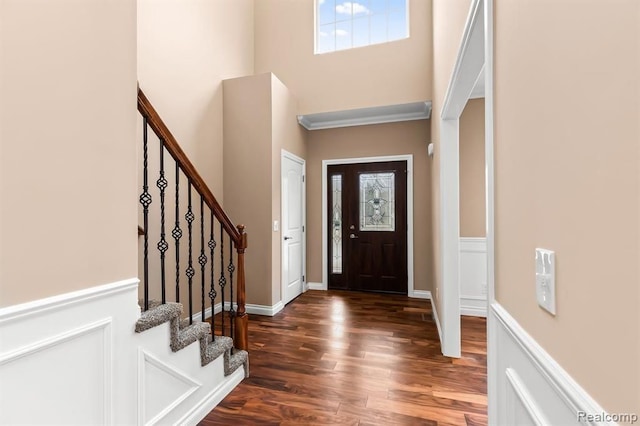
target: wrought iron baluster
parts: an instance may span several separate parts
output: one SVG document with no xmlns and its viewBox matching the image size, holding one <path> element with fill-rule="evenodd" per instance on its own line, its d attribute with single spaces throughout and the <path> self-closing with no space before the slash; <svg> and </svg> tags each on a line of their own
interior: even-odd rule
<svg viewBox="0 0 640 426">
<path fill-rule="evenodd" d="M 230 322 L 230 337 L 234 338 L 234 329 L 235 313 L 233 295 L 233 274 L 235 270 L 235 267 L 233 263 L 233 241 L 230 237 L 229 252 L 230 256 L 229 263 L 227 269 L 229 273 L 230 295 L 230 308 L 229 312 Z"/>
<path fill-rule="evenodd" d="M 221 317 L 222 335 L 224 335 L 225 313 L 225 294 L 226 278 L 224 274 L 224 231 L 222 223 L 220 223 L 220 259 L 221 257 L 220 266 L 220 272 L 219 285 L 221 289 L 221 298 L 222 306 Z"/>
<path fill-rule="evenodd" d="M 179 192 L 180 170 L 178 162 L 176 160 L 175 169 L 175 180 L 176 184 L 175 201 L 175 226 L 171 233 L 175 241 L 176 276 L 176 285 L 175 289 L 176 297 L 175 301 L 179 304 L 180 300 L 180 260 L 179 256 L 180 254 L 179 243 L 182 236 L 182 231 L 180 227 L 179 196 Z"/>
<path fill-rule="evenodd" d="M 165 237 L 165 190 L 169 184 L 165 177 L 164 162 L 164 140 L 160 139 L 160 168 L 159 177 L 156 183 L 157 186 L 160 190 L 160 215 L 161 222 L 160 239 L 157 245 L 157 248 L 160 253 L 161 279 L 161 298 L 162 304 L 166 304 L 166 290 L 165 283 L 166 285 L 165 272 L 165 254 L 169 247 Z"/>
<path fill-rule="evenodd" d="M 149 206 L 152 202 L 151 194 L 148 191 L 148 128 L 147 119 L 143 117 L 143 191 L 139 198 L 139 201 L 143 207 L 144 237 L 144 248 L 143 271 L 144 275 L 143 279 L 144 283 L 144 309 L 145 311 L 149 309 L 149 269 L 148 252 L 149 234 L 148 226 Z"/>
<path fill-rule="evenodd" d="M 188 279 L 189 307 L 189 323 L 193 324 L 193 305 L 192 300 L 193 296 L 192 292 L 193 276 L 195 275 L 195 271 L 193 267 L 192 244 L 192 225 L 195 218 L 192 209 L 192 184 L 190 178 L 188 181 L 188 209 L 185 216 L 188 226 L 188 267 L 186 270 L 186 275 Z"/>
<path fill-rule="evenodd" d="M 214 238 L 214 215 L 213 210 L 211 210 L 210 217 L 210 239 L 208 243 L 208 246 L 210 250 L 210 256 L 211 260 L 210 267 L 211 287 L 210 288 L 209 297 L 211 301 L 211 309 L 212 313 L 211 318 L 211 327 L 212 339 L 215 340 L 215 301 L 217 294 L 215 287 L 214 263 L 214 253 L 216 245 L 216 242 Z"/>
<path fill-rule="evenodd" d="M 204 199 L 202 195 L 200 197 L 200 244 L 201 248 L 200 255 L 198 261 L 201 267 L 201 319 L 204 323 L 206 319 L 205 312 L 206 309 L 205 304 L 206 297 L 205 296 L 205 272 L 207 261 L 207 257 L 205 253 L 205 244 L 204 239 L 205 235 L 204 224 Z"/>
</svg>

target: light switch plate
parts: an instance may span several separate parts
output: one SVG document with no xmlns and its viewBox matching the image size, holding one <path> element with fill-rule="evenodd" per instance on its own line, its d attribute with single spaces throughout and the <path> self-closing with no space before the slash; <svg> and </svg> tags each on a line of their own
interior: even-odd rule
<svg viewBox="0 0 640 426">
<path fill-rule="evenodd" d="M 556 315 L 555 286 L 555 253 L 551 250 L 536 248 L 535 267 L 536 277 L 536 294 L 538 305 L 553 315 Z"/>
<path fill-rule="evenodd" d="M 273 230 L 274 232 L 278 232 L 279 230 L 279 224 L 278 220 L 274 220 L 273 223 Z"/>
</svg>

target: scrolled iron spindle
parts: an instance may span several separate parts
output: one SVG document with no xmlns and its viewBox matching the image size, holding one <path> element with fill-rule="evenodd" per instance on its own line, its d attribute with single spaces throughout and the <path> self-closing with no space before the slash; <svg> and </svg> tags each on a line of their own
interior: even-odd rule
<svg viewBox="0 0 640 426">
<path fill-rule="evenodd" d="M 160 191 L 160 218 L 161 222 L 160 239 L 157 245 L 160 255 L 161 283 L 161 298 L 162 304 L 166 304 L 166 288 L 165 265 L 165 254 L 169 247 L 165 237 L 165 190 L 169 184 L 165 177 L 164 160 L 164 142 L 161 138 L 160 143 L 160 166 L 159 177 L 156 184 Z"/>
<path fill-rule="evenodd" d="M 224 274 L 224 267 L 225 269 L 224 260 L 224 228 L 221 222 L 220 227 L 220 277 L 218 282 L 221 289 L 221 303 L 222 309 L 221 314 L 221 319 L 222 335 L 224 335 L 225 313 L 225 294 L 226 278 Z"/>
<path fill-rule="evenodd" d="M 205 245 L 204 238 L 205 240 L 204 219 L 204 198 L 201 194 L 200 199 L 200 245 L 201 249 L 198 261 L 201 267 L 201 321 L 205 322 L 206 318 L 205 313 L 206 309 L 205 304 L 206 297 L 205 296 L 205 275 L 206 265 L 208 260 L 205 251 Z"/>
<path fill-rule="evenodd" d="M 180 240 L 182 236 L 182 230 L 180 227 L 179 191 L 180 171 L 179 163 L 176 160 L 175 169 L 175 181 L 176 185 L 175 200 L 175 226 L 172 232 L 172 236 L 175 242 L 176 278 L 175 276 L 176 282 L 175 291 L 176 297 L 175 299 L 178 304 L 180 300 Z"/>
<path fill-rule="evenodd" d="M 215 340 L 215 301 L 217 294 L 215 287 L 214 259 L 215 249 L 217 244 L 214 237 L 214 214 L 211 210 L 210 217 L 210 234 L 209 239 L 208 246 L 210 250 L 210 256 L 211 260 L 210 265 L 210 285 L 209 297 L 211 301 L 211 309 L 212 313 L 211 318 L 211 326 L 212 340 Z"/>
<path fill-rule="evenodd" d="M 144 237 L 143 274 L 144 290 L 144 309 L 146 312 L 149 308 L 149 265 L 148 256 L 149 234 L 148 230 L 149 218 L 149 206 L 152 202 L 152 197 L 148 190 L 148 126 L 146 117 L 143 117 L 143 191 L 140 196 L 139 201 L 143 207 Z"/>
<path fill-rule="evenodd" d="M 188 186 L 188 209 L 185 215 L 185 219 L 188 225 L 188 267 L 185 272 L 188 279 L 189 324 L 193 324 L 193 292 L 192 288 L 193 282 L 193 276 L 195 275 L 195 271 L 193 265 L 192 245 L 193 237 L 192 226 L 195 219 L 192 208 L 192 185 L 189 179 Z"/>
</svg>

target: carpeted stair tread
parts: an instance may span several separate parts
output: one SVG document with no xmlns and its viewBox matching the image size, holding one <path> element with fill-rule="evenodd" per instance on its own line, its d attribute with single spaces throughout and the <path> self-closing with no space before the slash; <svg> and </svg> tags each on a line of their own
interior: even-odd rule
<svg viewBox="0 0 640 426">
<path fill-rule="evenodd" d="M 224 354 L 233 348 L 233 341 L 231 338 L 224 336 L 216 336 L 215 340 L 211 342 L 211 338 L 210 334 L 206 340 L 201 340 L 201 365 L 203 366 L 208 364 L 220 356 Z"/>
<path fill-rule="evenodd" d="M 243 350 L 233 350 L 225 352 L 224 356 L 225 362 L 224 361 L 225 369 L 225 375 L 230 375 L 241 366 L 244 366 L 245 370 L 245 378 L 249 377 L 249 368 L 248 353 Z"/>
<path fill-rule="evenodd" d="M 171 342 L 170 347 L 175 352 L 198 340 L 202 340 L 206 341 L 207 337 L 210 333 L 210 327 L 209 323 L 194 323 L 182 329 L 180 329 L 178 321 L 173 320 L 170 325 L 171 329 Z"/>
<path fill-rule="evenodd" d="M 241 366 L 245 366 L 245 377 L 248 377 L 248 355 L 246 351 L 233 349 L 233 340 L 229 337 L 217 335 L 213 341 L 211 334 L 211 325 L 207 322 L 196 322 L 189 324 L 189 319 L 180 319 L 184 308 L 180 303 L 173 303 L 159 304 L 155 301 L 151 301 L 149 310 L 142 313 L 135 327 L 135 332 L 140 333 L 169 321 L 170 335 L 170 347 L 174 353 L 197 341 L 200 342 L 201 365 L 205 366 L 223 354 L 225 375 L 231 374 Z"/>
<path fill-rule="evenodd" d="M 140 318 L 136 323 L 135 331 L 139 333 L 169 321 L 179 318 L 182 312 L 182 305 L 178 303 L 166 303 L 165 305 L 161 304 L 150 309 L 142 313 Z"/>
</svg>

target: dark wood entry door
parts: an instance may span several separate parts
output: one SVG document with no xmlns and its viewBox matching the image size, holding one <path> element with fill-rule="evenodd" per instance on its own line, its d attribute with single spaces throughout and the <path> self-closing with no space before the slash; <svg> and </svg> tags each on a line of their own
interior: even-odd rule
<svg viewBox="0 0 640 426">
<path fill-rule="evenodd" d="M 407 294 L 407 165 L 406 161 L 334 165 L 327 166 L 328 186 L 328 246 L 329 288 L 392 293 Z"/>
</svg>

